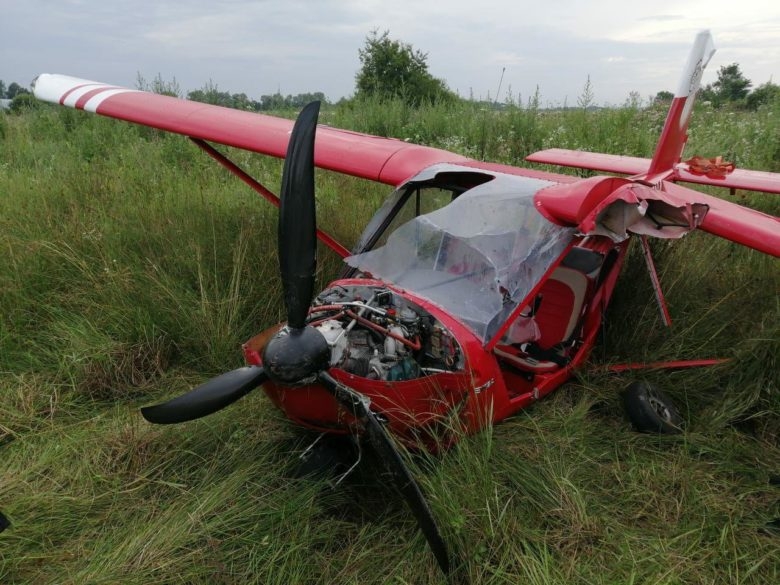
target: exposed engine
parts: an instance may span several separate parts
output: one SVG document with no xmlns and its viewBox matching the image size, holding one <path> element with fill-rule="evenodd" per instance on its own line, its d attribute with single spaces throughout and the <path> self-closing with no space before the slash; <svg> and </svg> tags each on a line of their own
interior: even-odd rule
<svg viewBox="0 0 780 585">
<path fill-rule="evenodd" d="M 331 349 L 330 365 L 369 379 L 393 381 L 408 380 L 434 373 L 463 369 L 462 353 L 452 334 L 427 311 L 389 289 L 369 286 L 343 286 L 339 285 L 325 290 L 315 298 L 307 323 L 315 327 L 323 334 Z"/>
</svg>

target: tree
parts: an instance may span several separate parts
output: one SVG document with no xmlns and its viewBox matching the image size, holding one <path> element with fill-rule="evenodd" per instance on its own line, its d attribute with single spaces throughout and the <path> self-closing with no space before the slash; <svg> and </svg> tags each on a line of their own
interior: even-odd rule
<svg viewBox="0 0 780 585">
<path fill-rule="evenodd" d="M 780 99 L 780 85 L 779 85 L 768 82 L 754 89 L 746 98 L 746 105 L 749 110 L 756 110 L 760 106 Z"/>
<path fill-rule="evenodd" d="M 733 63 L 730 65 L 721 67 L 718 72 L 718 79 L 713 85 L 720 97 L 726 101 L 738 101 L 743 99 L 747 96 L 749 89 L 752 84 L 750 80 L 744 77 L 737 63 Z"/>
<path fill-rule="evenodd" d="M 300 108 L 313 101 L 319 101 L 326 105 L 329 102 L 323 92 L 314 92 L 312 93 L 304 93 L 293 96 L 288 96 L 289 105 L 296 109 Z"/>
<path fill-rule="evenodd" d="M 6 97 L 6 88 L 5 84 L 3 80 L 0 80 L 0 99 L 2 99 Z"/>
<path fill-rule="evenodd" d="M 428 72 L 427 61 L 427 54 L 415 49 L 409 44 L 390 39 L 388 30 L 380 34 L 375 29 L 366 38 L 365 45 L 359 52 L 361 68 L 356 75 L 356 98 L 377 97 L 381 99 L 402 99 L 411 105 L 444 101 L 452 101 L 454 97 L 447 87 L 444 81 L 434 77 Z"/>
<path fill-rule="evenodd" d="M 225 92 L 219 91 L 218 87 L 211 79 L 209 82 L 200 89 L 191 91 L 187 94 L 187 99 L 198 102 L 227 107 L 232 107 L 233 104 L 232 97 L 229 92 Z"/>
<path fill-rule="evenodd" d="M 31 92 L 18 84 L 17 82 L 12 82 L 8 87 L 5 93 L 7 99 L 13 99 L 19 94 L 30 94 Z"/>
<path fill-rule="evenodd" d="M 304 93 L 284 96 L 278 92 L 271 95 L 263 95 L 259 102 L 255 102 L 255 109 L 265 111 L 292 109 L 299 109 L 313 101 L 319 101 L 323 104 L 329 104 L 328 100 L 323 92 Z"/>
<path fill-rule="evenodd" d="M 236 109 L 247 111 L 251 111 L 260 109 L 260 103 L 251 99 L 244 93 L 231 93 L 219 90 L 217 85 L 210 81 L 200 89 L 191 91 L 187 95 L 187 99 L 194 101 Z"/>
<path fill-rule="evenodd" d="M 654 103 L 659 104 L 667 104 L 674 99 L 674 94 L 667 90 L 662 90 L 657 93 L 653 101 Z"/>
<path fill-rule="evenodd" d="M 246 111 L 250 111 L 254 109 L 253 106 L 252 101 L 246 94 L 242 92 L 243 93 L 235 93 L 231 95 L 230 102 L 230 107 L 237 109 Z"/>
<path fill-rule="evenodd" d="M 726 66 L 721 66 L 718 72 L 718 77 L 715 82 L 706 86 L 702 91 L 702 98 L 713 103 L 716 107 L 728 103 L 739 102 L 745 99 L 748 94 L 752 82 L 744 76 L 736 62 Z"/>
<path fill-rule="evenodd" d="M 261 96 L 259 109 L 264 111 L 277 110 L 281 110 L 286 108 L 285 98 L 278 92 L 274 94 L 264 95 Z"/>
</svg>

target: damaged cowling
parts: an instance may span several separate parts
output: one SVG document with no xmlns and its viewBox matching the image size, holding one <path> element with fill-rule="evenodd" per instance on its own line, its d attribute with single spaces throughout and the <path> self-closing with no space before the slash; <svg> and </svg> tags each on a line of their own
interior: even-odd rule
<svg viewBox="0 0 780 585">
<path fill-rule="evenodd" d="M 656 188 L 623 178 L 598 176 L 568 184 L 558 184 L 540 191 L 535 196 L 537 205 L 543 213 L 552 219 L 563 224 L 576 225 L 582 234 L 607 236 L 616 242 L 624 241 L 631 233 L 669 239 L 679 238 L 700 225 L 709 208 L 707 204 L 693 203 L 664 191 L 663 186 Z"/>
</svg>

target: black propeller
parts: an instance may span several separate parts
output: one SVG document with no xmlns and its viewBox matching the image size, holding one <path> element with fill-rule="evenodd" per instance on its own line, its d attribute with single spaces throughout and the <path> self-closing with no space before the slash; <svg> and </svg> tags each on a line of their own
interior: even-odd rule
<svg viewBox="0 0 780 585">
<path fill-rule="evenodd" d="M 304 327 L 314 290 L 317 246 L 314 186 L 314 143 L 320 103 L 316 101 L 310 103 L 300 112 L 293 129 L 288 146 L 282 177 L 278 231 L 278 245 L 279 263 L 289 328 L 300 329 Z"/>
<path fill-rule="evenodd" d="M 440 567 L 445 574 L 449 574 L 450 566 L 447 548 L 439 532 L 433 515 L 417 483 L 384 427 L 370 410 L 368 398 L 336 380 L 325 371 L 318 375 L 319 382 L 330 391 L 344 408 L 352 412 L 355 417 L 363 423 L 366 435 L 371 445 L 392 475 L 394 482 L 416 519 Z"/>
<path fill-rule="evenodd" d="M 438 531 L 434 518 L 420 489 L 383 426 L 371 411 L 367 397 L 340 383 L 328 373 L 330 350 L 325 339 L 319 331 L 305 324 L 313 293 L 316 269 L 316 228 L 314 178 L 314 141 L 320 102 L 314 102 L 307 105 L 300 114 L 292 132 L 283 173 L 278 235 L 279 260 L 289 324 L 274 336 L 264 348 L 263 363 L 270 378 L 282 384 L 296 384 L 317 379 L 347 409 L 362 423 L 369 442 L 390 472 L 397 487 L 415 516 L 443 572 L 449 573 L 449 560 L 446 546 Z"/>
<path fill-rule="evenodd" d="M 266 381 L 268 376 L 262 367 L 254 366 L 248 366 L 225 373 L 210 380 L 190 391 L 167 402 L 141 409 L 142 414 L 147 421 L 158 424 L 167 424 L 178 423 L 196 419 L 213 413 L 231 404 L 251 391 Z"/>
<path fill-rule="evenodd" d="M 263 350 L 263 367 L 246 367 L 223 374 L 187 393 L 165 403 L 141 409 L 143 416 L 151 422 L 164 424 L 186 421 L 210 414 L 228 405 L 269 379 L 284 385 L 297 385 L 318 380 L 347 409 L 362 423 L 368 441 L 391 473 L 396 486 L 412 511 L 443 572 L 448 573 L 450 568 L 447 550 L 425 498 L 384 427 L 370 409 L 367 397 L 339 382 L 328 373 L 331 352 L 326 340 L 318 330 L 305 324 L 314 291 L 317 249 L 314 182 L 314 143 L 320 103 L 312 102 L 301 111 L 292 130 L 283 172 L 278 232 L 279 263 L 288 323 L 270 339 Z"/>
<path fill-rule="evenodd" d="M 276 350 L 273 354 L 264 353 L 264 363 L 271 365 L 274 380 L 287 383 L 298 382 L 306 377 L 307 372 L 316 372 L 328 366 L 329 353 L 326 341 L 318 331 L 304 326 L 313 292 L 316 264 L 316 232 L 313 152 L 319 102 L 313 102 L 303 109 L 293 128 L 283 170 L 279 227 L 279 249 L 280 267 L 288 316 L 288 326 L 283 329 L 285 333 L 271 339 Z M 158 424 L 172 424 L 196 419 L 218 411 L 234 402 L 269 379 L 269 374 L 264 367 L 251 366 L 231 371 L 214 378 L 185 394 L 164 403 L 140 409 L 146 421 Z"/>
<path fill-rule="evenodd" d="M 280 270 L 288 322 L 266 345 L 263 352 L 263 363 L 271 379 L 282 384 L 297 384 L 310 379 L 329 366 L 330 350 L 321 332 L 305 324 L 314 290 L 317 250 L 314 181 L 314 143 L 320 102 L 310 102 L 300 113 L 293 128 L 288 146 L 282 179 L 278 233 L 278 249 Z"/>
</svg>

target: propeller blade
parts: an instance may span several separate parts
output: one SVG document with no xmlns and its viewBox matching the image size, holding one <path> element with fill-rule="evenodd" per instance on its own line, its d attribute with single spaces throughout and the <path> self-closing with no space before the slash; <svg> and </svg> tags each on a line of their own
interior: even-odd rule
<svg viewBox="0 0 780 585">
<path fill-rule="evenodd" d="M 450 563 L 447 547 L 439 531 L 432 513 L 417 483 L 384 427 L 370 410 L 368 399 L 363 395 L 339 382 L 328 373 L 324 371 L 319 374 L 319 381 L 332 393 L 338 401 L 364 423 L 368 440 L 392 475 L 395 483 L 415 517 L 442 571 L 447 575 L 450 571 Z"/>
<path fill-rule="evenodd" d="M 314 143 L 320 103 L 316 101 L 305 106 L 299 115 L 292 130 L 284 165 L 280 195 L 280 205 L 278 235 L 278 248 L 280 269 L 289 326 L 295 329 L 303 328 L 314 290 L 317 250 L 314 183 Z"/>
<path fill-rule="evenodd" d="M 268 378 L 264 368 L 257 366 L 247 366 L 225 373 L 213 378 L 192 390 L 182 395 L 163 403 L 147 407 L 141 409 L 142 415 L 147 421 L 157 424 L 167 424 L 178 423 L 196 419 L 213 413 L 231 404 L 265 382 Z"/>
</svg>

